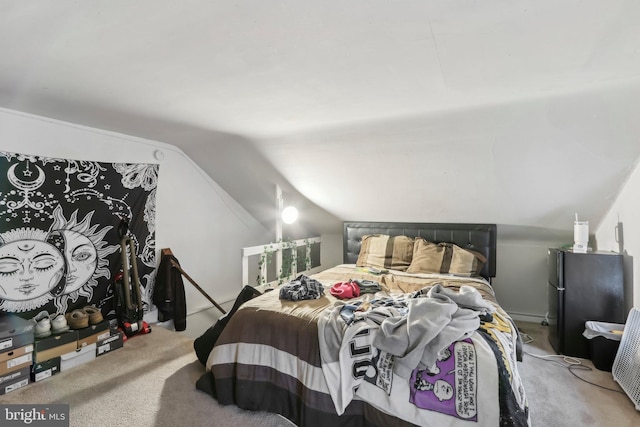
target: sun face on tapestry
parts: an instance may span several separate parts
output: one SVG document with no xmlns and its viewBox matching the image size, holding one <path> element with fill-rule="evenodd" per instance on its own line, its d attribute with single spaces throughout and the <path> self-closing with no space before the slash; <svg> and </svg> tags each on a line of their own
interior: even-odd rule
<svg viewBox="0 0 640 427">
<path fill-rule="evenodd" d="M 94 305 L 102 309 L 105 315 L 113 314 L 114 289 L 112 279 L 121 268 L 120 237 L 115 230 L 123 219 L 129 223 L 128 236 L 136 243 L 139 273 L 145 310 L 149 310 L 155 274 L 155 196 L 159 165 L 149 164 L 101 163 L 0 152 L 0 311 L 12 312 L 28 317 L 44 309 L 50 313 L 64 313 L 73 308 Z"/>
</svg>

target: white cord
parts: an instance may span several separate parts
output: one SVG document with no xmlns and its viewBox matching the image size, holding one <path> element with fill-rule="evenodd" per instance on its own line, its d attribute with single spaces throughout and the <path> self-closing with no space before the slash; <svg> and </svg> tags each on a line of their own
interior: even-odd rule
<svg viewBox="0 0 640 427">
<path fill-rule="evenodd" d="M 558 354 L 550 355 L 539 355 L 530 353 L 525 351 L 524 353 L 530 356 L 535 357 L 541 359 L 549 359 L 553 361 L 556 361 L 552 359 L 555 358 L 562 358 L 562 361 L 566 363 L 567 366 L 576 365 L 582 365 L 582 362 L 578 359 L 574 357 L 563 355 L 556 355 Z"/>
<path fill-rule="evenodd" d="M 588 366 L 584 365 L 581 360 L 571 356 L 552 354 L 554 355 L 542 355 L 530 353 L 524 350 L 523 353 L 535 358 L 556 363 L 568 369 L 570 373 L 580 380 L 603 389 L 620 393 L 624 393 L 622 391 L 605 387 L 601 385 L 587 380 L 581 377 L 574 372 L 572 368 L 578 369 L 582 369 L 590 371 L 593 370 Z M 559 360 L 555 360 L 552 358 L 561 358 L 563 363 Z M 533 338 L 527 335 L 531 339 L 532 340 L 528 342 L 533 342 Z"/>
<path fill-rule="evenodd" d="M 542 355 L 530 353 L 523 349 L 523 353 L 535 358 L 556 363 L 568 369 L 570 373 L 580 380 L 603 389 L 620 393 L 624 393 L 623 391 L 602 386 L 602 385 L 589 381 L 581 377 L 574 372 L 573 369 L 579 369 L 591 371 L 590 367 L 583 364 L 582 361 L 574 357 L 563 355 L 554 354 L 550 355 Z M 522 330 L 518 329 L 520 334 L 523 339 L 523 344 L 528 344 L 534 341 L 533 337 L 523 332 Z M 560 358 L 563 360 L 554 360 L 554 358 Z"/>
<path fill-rule="evenodd" d="M 538 358 L 543 360 L 548 359 L 557 363 L 560 363 L 552 358 L 562 358 L 563 363 L 566 363 L 565 367 L 575 365 L 582 365 L 582 362 L 578 359 L 574 357 L 562 355 L 555 354 L 549 355 L 542 355 L 530 353 L 524 350 L 523 353 L 533 357 Z M 534 341 L 534 338 L 528 334 L 524 333 L 523 331 L 519 330 L 520 334 L 523 339 L 523 344 L 528 344 Z"/>
</svg>

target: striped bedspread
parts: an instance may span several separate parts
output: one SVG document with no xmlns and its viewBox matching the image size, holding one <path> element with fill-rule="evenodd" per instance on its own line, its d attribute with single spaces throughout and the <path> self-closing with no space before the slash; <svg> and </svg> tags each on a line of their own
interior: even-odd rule
<svg viewBox="0 0 640 427">
<path fill-rule="evenodd" d="M 347 426 L 529 426 L 529 417 L 525 394 L 517 371 L 516 352 L 517 331 L 506 313 L 497 303 L 491 286 L 484 280 L 438 275 L 413 275 L 392 271 L 377 276 L 351 265 L 342 265 L 312 276 L 327 288 L 324 297 L 315 300 L 293 301 L 279 300 L 277 289 L 244 303 L 229 321 L 210 354 L 206 364 L 207 371 L 196 384 L 199 389 L 212 395 L 222 404 L 236 404 L 239 408 L 279 413 L 300 426 L 342 425 Z M 359 304 L 382 298 L 401 299 L 432 288 L 438 284 L 448 290 L 459 291 L 461 287 L 473 287 L 494 310 L 491 316 L 480 323 L 480 327 L 440 352 L 436 365 L 426 369 L 414 369 L 408 378 L 394 373 L 394 356 L 379 350 L 372 345 L 376 330 L 375 326 L 363 328 L 348 336 L 342 346 L 344 357 L 337 354 L 321 357 L 319 334 L 323 316 L 347 304 Z M 383 291 L 344 301 L 338 300 L 329 294 L 328 288 L 335 283 L 350 279 L 364 279 L 378 282 Z M 336 403 L 336 390 L 343 390 L 347 397 Z"/>
</svg>

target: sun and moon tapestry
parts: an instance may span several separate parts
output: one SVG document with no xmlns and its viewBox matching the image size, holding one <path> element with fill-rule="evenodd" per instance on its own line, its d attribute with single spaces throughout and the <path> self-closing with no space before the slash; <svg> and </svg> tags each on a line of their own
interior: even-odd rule
<svg viewBox="0 0 640 427">
<path fill-rule="evenodd" d="M 138 163 L 113 163 L 55 158 L 5 152 L 0 152 L 0 315 L 4 312 L 14 313 L 28 320 L 44 310 L 51 314 L 67 312 L 90 305 L 98 307 L 107 319 L 115 319 L 115 302 L 114 277 L 124 268 L 121 249 L 122 223 L 128 223 L 126 238 L 134 242 L 141 295 L 145 312 L 151 309 L 156 264 L 155 243 L 155 220 L 158 165 Z"/>
</svg>

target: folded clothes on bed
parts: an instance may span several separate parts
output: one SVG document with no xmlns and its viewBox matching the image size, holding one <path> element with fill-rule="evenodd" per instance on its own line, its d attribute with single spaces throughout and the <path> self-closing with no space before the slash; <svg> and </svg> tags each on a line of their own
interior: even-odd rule
<svg viewBox="0 0 640 427">
<path fill-rule="evenodd" d="M 317 299 L 324 295 L 324 288 L 322 284 L 316 280 L 309 277 L 301 273 L 296 279 L 282 285 L 280 289 L 279 298 L 286 300 L 296 301 L 300 300 Z"/>
<path fill-rule="evenodd" d="M 381 287 L 379 283 L 375 281 L 362 279 L 355 279 L 354 282 L 359 286 L 361 295 L 362 294 L 367 293 L 375 293 L 379 291 L 381 291 Z"/>
</svg>

